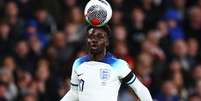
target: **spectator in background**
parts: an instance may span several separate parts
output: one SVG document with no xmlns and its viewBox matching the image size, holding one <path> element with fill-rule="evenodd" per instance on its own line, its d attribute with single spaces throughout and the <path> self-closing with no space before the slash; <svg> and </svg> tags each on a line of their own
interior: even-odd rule
<svg viewBox="0 0 201 101">
<path fill-rule="evenodd" d="M 111 0 L 112 4 L 113 7 L 119 9 L 123 9 L 124 0 Z"/>
<path fill-rule="evenodd" d="M 136 39 L 132 39 L 135 40 L 139 42 L 143 39 L 141 38 L 144 38 L 145 33 L 146 29 L 146 26 L 144 20 L 145 20 L 145 16 L 143 10 L 141 8 L 137 7 L 135 9 L 134 7 L 131 13 L 131 21 L 132 19 L 131 26 L 130 27 L 132 28 L 129 28 L 133 30 L 131 31 L 133 36 L 131 37 L 134 38 L 138 38 Z"/>
<path fill-rule="evenodd" d="M 195 91 L 201 98 L 201 80 L 198 80 L 196 84 Z"/>
<path fill-rule="evenodd" d="M 62 76 L 66 77 L 66 76 L 70 75 L 69 69 L 70 70 L 69 66 L 70 60 L 71 62 L 74 55 L 75 49 L 76 47 L 66 43 L 67 41 L 65 36 L 63 32 L 56 32 L 53 37 L 52 44 L 48 47 L 47 52 L 48 58 L 51 64 L 53 70 L 56 75 L 60 77 Z"/>
<path fill-rule="evenodd" d="M 66 79 L 68 80 L 65 80 L 61 83 L 60 84 L 58 92 L 58 94 L 60 97 L 61 98 L 65 95 L 70 88 L 70 79 Z M 66 91 L 66 89 L 67 89 L 67 90 Z"/>
<path fill-rule="evenodd" d="M 5 83 L 1 81 L 0 82 L 0 100 L 3 101 L 8 101 L 5 96 L 6 94 L 6 92 L 7 88 Z"/>
<path fill-rule="evenodd" d="M 188 19 L 189 20 L 186 24 L 186 29 L 185 27 L 188 36 L 191 37 L 192 37 L 196 38 L 199 42 L 200 43 L 201 43 L 200 39 L 201 40 L 200 36 L 201 30 L 201 11 L 200 7 L 196 6 L 194 6 L 190 8 L 189 11 L 188 16 L 189 14 Z"/>
<path fill-rule="evenodd" d="M 174 58 L 175 58 L 179 60 L 181 64 L 183 69 L 187 72 L 190 70 L 190 66 L 187 55 L 188 55 L 187 51 L 188 53 L 187 47 L 188 49 L 186 42 L 183 40 L 178 40 L 174 42 L 172 46 L 173 59 Z"/>
<path fill-rule="evenodd" d="M 147 31 L 146 26 L 144 20 L 145 20 L 145 16 L 143 10 L 141 8 L 137 7 L 136 7 L 132 9 L 131 13 L 130 17 L 131 15 L 131 21 L 128 21 L 131 23 L 127 23 L 128 29 L 131 29 L 129 30 L 128 39 L 129 47 L 130 49 L 133 53 L 133 55 L 140 54 L 138 53 L 140 50 L 140 42 L 145 39 L 146 31 Z"/>
<path fill-rule="evenodd" d="M 63 22 L 64 26 L 63 29 L 68 38 L 67 37 L 67 41 L 71 42 L 72 43 L 77 43 L 80 42 L 81 44 L 85 35 L 85 31 L 83 30 L 85 27 L 83 23 L 84 23 L 83 20 L 84 22 L 84 17 L 81 10 L 78 6 L 76 6 L 74 7 L 67 13 L 66 14 L 64 20 L 64 24 Z"/>
<path fill-rule="evenodd" d="M 45 59 L 40 59 L 37 64 L 36 67 L 37 65 L 36 69 L 37 68 L 35 72 L 35 79 L 32 81 L 36 83 L 36 88 L 39 100 L 42 101 L 48 100 L 47 99 L 47 95 L 48 97 L 47 93 L 47 89 L 46 84 L 47 86 L 47 80 L 48 80 L 50 76 L 49 65 L 48 61 Z"/>
<path fill-rule="evenodd" d="M 6 4 L 4 13 L 4 17 L 3 18 L 7 21 L 8 21 L 11 26 L 12 32 L 14 34 L 17 36 L 19 36 L 22 32 L 23 30 L 24 20 L 20 18 L 19 13 L 19 9 L 17 4 L 15 3 L 17 2 L 12 1 L 8 1 Z"/>
<path fill-rule="evenodd" d="M 161 13 L 163 10 L 158 4 L 155 0 L 140 0 L 139 2 L 141 3 L 139 4 L 142 8 L 144 12 L 145 18 L 145 22 L 147 30 L 148 29 L 153 28 L 153 25 L 156 24 L 156 23 L 158 19 L 161 14 Z"/>
<path fill-rule="evenodd" d="M 46 46 L 48 42 L 48 38 L 45 34 L 45 33 L 40 31 L 39 28 L 39 27 L 38 23 L 34 20 L 29 20 L 31 21 L 28 21 L 25 27 L 25 33 L 24 31 L 23 35 L 25 39 L 29 39 L 34 36 L 38 37 L 38 38 L 40 41 L 42 45 L 42 47 L 45 47 Z"/>
<path fill-rule="evenodd" d="M 198 94 L 192 94 L 188 97 L 188 101 L 199 101 L 201 98 Z"/>
<path fill-rule="evenodd" d="M 180 14 L 181 20 L 182 20 L 186 19 L 184 17 L 186 13 L 186 0 L 172 0 L 172 7 L 167 9 L 171 9 L 178 12 Z"/>
<path fill-rule="evenodd" d="M 188 85 L 189 83 L 189 79 L 190 79 L 188 71 L 187 73 L 183 67 L 182 69 L 182 65 L 179 60 L 175 59 L 171 60 L 168 64 L 169 64 L 167 68 L 165 70 L 164 68 L 163 75 L 162 74 L 163 78 L 161 79 L 170 79 L 174 81 L 175 78 L 175 82 L 176 84 L 174 85 L 178 86 L 179 90 L 180 88 L 180 86 L 186 87 L 190 85 Z M 182 85 L 180 84 L 178 83 L 182 83 Z"/>
<path fill-rule="evenodd" d="M 73 7 L 75 7 L 77 4 L 77 0 L 64 0 L 64 3 L 67 8 L 70 9 Z"/>
<path fill-rule="evenodd" d="M 44 48 L 41 42 L 37 36 L 33 35 L 32 37 L 31 35 L 28 41 L 31 51 L 31 54 L 33 54 L 33 56 L 37 56 L 34 58 L 40 58 L 38 57 L 42 56 L 43 52 L 42 54 L 43 47 Z"/>
<path fill-rule="evenodd" d="M 18 96 L 21 97 L 26 94 L 30 92 L 28 92 L 28 87 L 32 80 L 32 75 L 28 72 L 23 70 L 19 70 L 18 72 L 17 70 L 17 84 L 19 91 L 18 92 Z"/>
<path fill-rule="evenodd" d="M 15 50 L 15 54 L 14 54 L 16 62 L 18 66 L 18 68 L 29 72 L 29 73 L 33 74 L 34 70 L 34 68 L 32 64 L 33 64 L 35 60 L 33 60 L 35 59 L 31 57 L 30 53 L 30 49 L 28 45 L 27 41 L 22 40 L 17 43 L 16 44 Z"/>
<path fill-rule="evenodd" d="M 28 94 L 23 95 L 21 99 L 21 100 L 18 101 L 38 101 L 36 96 L 30 93 L 26 93 Z"/>
<path fill-rule="evenodd" d="M 161 92 L 158 93 L 158 95 L 156 95 L 154 99 L 160 101 L 179 101 L 179 96 L 177 94 L 177 90 L 175 86 L 172 82 L 173 81 L 165 81 L 162 86 L 161 88 Z"/>
<path fill-rule="evenodd" d="M 197 84 L 195 83 L 198 82 L 200 79 L 201 81 L 201 64 L 199 64 L 195 65 L 195 67 L 193 69 L 191 75 L 192 73 L 192 81 L 190 86 L 192 87 Z"/>
<path fill-rule="evenodd" d="M 168 27 L 168 31 L 170 40 L 173 42 L 179 39 L 185 39 L 186 36 L 184 31 L 182 27 L 180 21 L 181 23 L 182 19 L 180 12 L 173 10 L 167 10 L 164 15 L 164 19 L 166 20 Z"/>
<path fill-rule="evenodd" d="M 113 11 L 112 15 L 113 13 L 111 21 L 112 26 L 114 26 L 124 23 L 123 20 L 123 13 L 121 9 L 113 9 Z"/>
<path fill-rule="evenodd" d="M 13 40 L 9 40 L 10 36 L 10 29 L 11 31 L 9 24 L 7 22 L 3 21 L 1 21 L 0 24 L 0 60 L 3 59 L 4 55 L 11 53 L 13 44 Z"/>
<path fill-rule="evenodd" d="M 160 32 L 156 31 L 158 30 L 153 30 L 152 32 L 152 30 L 148 32 L 145 40 L 142 44 L 142 49 L 141 51 L 150 53 L 154 58 L 160 61 L 160 62 L 165 61 L 166 57 L 163 51 L 159 46 L 159 44 L 161 37 Z"/>
<path fill-rule="evenodd" d="M 38 8 L 35 12 L 35 19 L 34 19 L 36 22 L 38 26 L 38 31 L 41 32 L 45 33 L 46 35 L 50 37 L 50 34 L 52 34 L 57 31 L 57 28 L 56 23 L 53 18 L 48 12 L 45 8 Z"/>
<path fill-rule="evenodd" d="M 188 48 L 188 57 L 189 65 L 191 66 L 195 65 L 198 61 L 197 60 L 199 59 L 200 55 L 198 52 L 199 52 L 199 46 L 198 41 L 194 38 L 190 38 L 190 40 L 189 38 L 187 42 Z"/>
<path fill-rule="evenodd" d="M 66 25 L 64 27 L 64 32 L 66 40 L 68 43 L 76 43 L 82 41 L 80 42 L 85 41 L 83 39 L 85 35 L 82 30 L 82 33 L 81 31 L 82 27 L 77 25 L 78 24 L 73 23 L 69 22 L 71 23 L 66 23 Z"/>
<path fill-rule="evenodd" d="M 17 95 L 18 92 L 17 87 L 14 82 L 14 79 L 12 73 L 9 69 L 4 68 L 0 70 L 0 81 L 5 83 L 6 85 L 5 97 L 8 101 L 12 101 L 16 99 Z"/>
<path fill-rule="evenodd" d="M 151 55 L 147 53 L 141 53 L 138 58 L 137 62 L 137 66 L 135 70 L 136 70 L 137 74 L 138 77 L 141 82 L 148 87 L 153 83 L 152 80 L 151 75 L 153 67 L 154 69 L 153 64 L 153 59 Z"/>
<path fill-rule="evenodd" d="M 114 27 L 113 32 L 114 30 L 113 34 L 114 38 L 113 44 L 112 46 L 114 47 L 113 52 L 115 55 L 116 56 L 123 59 L 128 62 L 128 63 L 130 66 L 131 70 L 135 71 L 134 70 L 134 66 L 135 68 L 134 61 L 134 60 L 130 54 L 128 49 L 126 37 L 127 37 L 127 33 L 126 28 L 122 25 L 118 25 Z"/>
<path fill-rule="evenodd" d="M 5 56 L 2 63 L 2 68 L 4 68 L 9 71 L 10 71 L 13 77 L 15 77 L 16 74 L 17 65 L 13 56 Z M 15 80 L 16 78 L 13 79 Z"/>
<path fill-rule="evenodd" d="M 17 2 L 19 9 L 20 13 L 19 11 L 21 17 L 26 20 L 27 19 L 31 18 L 33 16 L 32 12 L 33 13 L 36 3 L 36 1 L 32 0 L 18 0 L 15 2 Z"/>
</svg>

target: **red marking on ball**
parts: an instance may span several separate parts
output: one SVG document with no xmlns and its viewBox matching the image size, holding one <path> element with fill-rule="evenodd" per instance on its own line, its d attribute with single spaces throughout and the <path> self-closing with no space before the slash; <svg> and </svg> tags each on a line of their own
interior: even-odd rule
<svg viewBox="0 0 201 101">
<path fill-rule="evenodd" d="M 99 25 L 100 24 L 100 20 L 97 18 L 95 18 L 91 20 L 91 23 L 94 25 Z"/>
</svg>

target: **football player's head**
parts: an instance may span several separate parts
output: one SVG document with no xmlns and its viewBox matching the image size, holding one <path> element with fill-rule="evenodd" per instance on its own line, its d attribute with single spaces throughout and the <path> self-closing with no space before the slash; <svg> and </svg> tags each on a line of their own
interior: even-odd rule
<svg viewBox="0 0 201 101">
<path fill-rule="evenodd" d="M 110 30 L 109 26 L 100 27 L 96 27 L 90 26 L 87 29 L 87 43 L 88 49 L 91 54 L 96 54 L 101 53 L 105 51 L 106 51 L 107 47 L 108 47 L 109 43 Z"/>
</svg>

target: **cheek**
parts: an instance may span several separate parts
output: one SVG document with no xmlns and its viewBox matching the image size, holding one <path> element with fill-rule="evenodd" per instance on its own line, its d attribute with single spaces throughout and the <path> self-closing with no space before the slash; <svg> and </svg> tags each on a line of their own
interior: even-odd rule
<svg viewBox="0 0 201 101">
<path fill-rule="evenodd" d="M 100 46 L 105 47 L 107 45 L 107 41 L 105 40 L 99 40 L 98 42 Z"/>
</svg>

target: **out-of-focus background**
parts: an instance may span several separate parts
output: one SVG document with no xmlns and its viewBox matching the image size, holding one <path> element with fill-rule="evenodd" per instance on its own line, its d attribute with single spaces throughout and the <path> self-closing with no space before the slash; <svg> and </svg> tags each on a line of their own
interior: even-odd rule
<svg viewBox="0 0 201 101">
<path fill-rule="evenodd" d="M 86 54 L 85 35 L 85 30 L 86 24 L 83 18 L 83 9 L 88 0 L 6 0 L 0 0 L 0 101 L 58 101 L 69 90 L 69 81 L 73 61 L 78 57 Z M 136 75 L 149 89 L 153 97 L 157 101 L 201 101 L 201 52 L 200 48 L 201 44 L 201 0 L 107 0 L 111 3 L 113 10 L 113 16 L 110 22 L 112 30 L 112 36 L 110 44 L 110 51 L 118 57 L 127 61 Z M 137 101 L 131 90 L 128 90 L 126 86 L 122 86 L 119 95 L 119 101 Z"/>
</svg>

